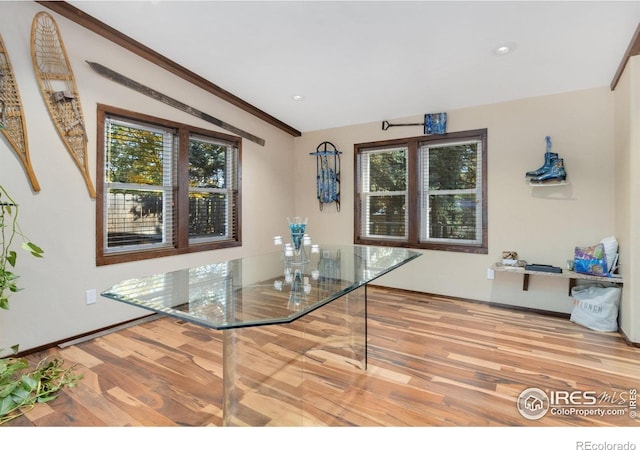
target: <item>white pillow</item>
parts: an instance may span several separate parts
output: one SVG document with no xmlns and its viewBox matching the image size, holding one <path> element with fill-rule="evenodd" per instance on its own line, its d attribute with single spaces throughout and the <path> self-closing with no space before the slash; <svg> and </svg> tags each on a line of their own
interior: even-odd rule
<svg viewBox="0 0 640 450">
<path fill-rule="evenodd" d="M 613 267 L 618 251 L 618 242 L 614 235 L 609 237 L 604 238 L 599 242 L 603 244 L 605 251 L 607 267 L 607 271 L 611 272 L 614 267 Z"/>
</svg>

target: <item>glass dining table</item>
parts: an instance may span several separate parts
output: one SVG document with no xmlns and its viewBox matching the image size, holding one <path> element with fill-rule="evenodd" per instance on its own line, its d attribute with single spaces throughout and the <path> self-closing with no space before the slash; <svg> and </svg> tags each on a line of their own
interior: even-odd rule
<svg viewBox="0 0 640 450">
<path fill-rule="evenodd" d="M 222 422 L 223 426 L 282 425 L 292 426 L 304 425 L 304 375 L 315 358 L 308 355 L 315 351 L 337 351 L 361 371 L 367 369 L 367 284 L 417 258 L 421 253 L 403 248 L 353 245 L 320 245 L 303 261 L 292 262 L 280 252 L 247 257 L 123 281 L 101 293 L 105 297 L 222 332 Z"/>
</svg>

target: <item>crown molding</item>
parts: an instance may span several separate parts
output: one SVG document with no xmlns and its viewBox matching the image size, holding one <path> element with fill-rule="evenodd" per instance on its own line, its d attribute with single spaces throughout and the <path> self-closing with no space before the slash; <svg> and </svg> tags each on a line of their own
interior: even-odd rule
<svg viewBox="0 0 640 450">
<path fill-rule="evenodd" d="M 640 55 L 640 24 L 639 24 L 623 57 L 611 83 L 610 88 L 613 91 L 616 87 L 621 77 L 630 58 L 634 56 Z"/>
<path fill-rule="evenodd" d="M 295 137 L 301 136 L 301 132 L 222 88 L 133 39 L 110 26 L 87 14 L 65 1 L 35 1 L 39 4 L 78 24 L 120 46 L 212 94 L 278 128 Z"/>
</svg>

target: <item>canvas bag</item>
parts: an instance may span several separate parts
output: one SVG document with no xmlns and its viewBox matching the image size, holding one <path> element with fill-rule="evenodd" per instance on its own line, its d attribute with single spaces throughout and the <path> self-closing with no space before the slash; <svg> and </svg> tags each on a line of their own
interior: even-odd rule
<svg viewBox="0 0 640 450">
<path fill-rule="evenodd" d="M 570 319 L 571 321 L 596 331 L 602 331 L 609 332 L 618 330 L 618 314 L 621 295 L 621 289 L 618 287 L 605 287 L 601 285 L 580 285 L 572 288 L 571 295 L 574 300 L 574 304 Z"/>
</svg>

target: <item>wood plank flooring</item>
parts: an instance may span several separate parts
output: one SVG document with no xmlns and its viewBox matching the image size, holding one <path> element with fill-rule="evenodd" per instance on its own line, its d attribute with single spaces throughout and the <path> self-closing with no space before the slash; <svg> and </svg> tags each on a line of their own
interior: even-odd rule
<svg viewBox="0 0 640 450">
<path fill-rule="evenodd" d="M 344 326 L 345 301 L 339 300 L 290 325 L 252 328 L 241 334 L 244 358 L 237 379 L 244 392 L 238 410 L 243 425 L 258 426 L 298 425 L 343 427 L 348 426 L 388 427 L 393 426 L 639 426 L 640 420 L 630 417 L 629 391 L 640 388 L 640 349 L 627 344 L 619 334 L 595 332 L 562 318 L 494 307 L 490 305 L 378 287 L 368 287 L 368 369 L 364 371 L 347 351 L 329 349 L 322 342 L 333 339 Z M 171 318 L 160 318 L 65 348 L 53 349 L 30 356 L 35 361 L 47 355 L 60 355 L 70 364 L 75 364 L 84 378 L 76 388 L 65 389 L 55 401 L 38 406 L 5 427 L 50 426 L 222 426 L 222 333 Z M 601 411 L 623 411 L 623 415 L 548 414 L 537 420 L 526 419 L 517 411 L 517 398 L 524 389 L 534 387 L 549 392 L 595 391 Z M 309 349 L 303 359 L 296 356 L 295 348 Z M 302 405 L 294 399 L 302 392 Z"/>
</svg>

